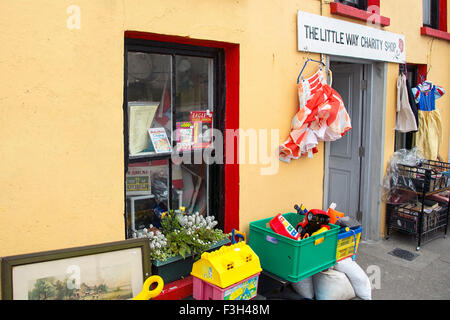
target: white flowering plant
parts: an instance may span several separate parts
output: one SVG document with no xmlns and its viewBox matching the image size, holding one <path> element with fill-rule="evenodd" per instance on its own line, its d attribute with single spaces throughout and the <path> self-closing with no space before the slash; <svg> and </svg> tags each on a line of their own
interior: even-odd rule
<svg viewBox="0 0 450 320">
<path fill-rule="evenodd" d="M 144 229 L 145 236 L 149 238 L 150 243 L 151 255 L 151 260 L 159 260 L 163 261 L 171 257 L 179 254 L 184 258 L 190 255 L 194 256 L 203 252 L 210 248 L 216 242 L 230 237 L 230 234 L 226 234 L 221 230 L 215 228 L 218 223 L 213 216 L 204 217 L 197 212 L 191 215 L 182 215 L 170 211 L 161 219 L 161 231 L 151 226 L 150 231 Z"/>
</svg>

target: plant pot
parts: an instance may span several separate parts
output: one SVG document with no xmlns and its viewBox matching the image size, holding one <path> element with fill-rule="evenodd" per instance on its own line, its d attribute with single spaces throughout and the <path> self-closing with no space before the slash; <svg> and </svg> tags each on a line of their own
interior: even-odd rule
<svg viewBox="0 0 450 320">
<path fill-rule="evenodd" d="M 165 284 L 178 280 L 187 276 L 191 273 L 194 260 L 193 256 L 188 256 L 184 259 L 181 255 L 177 255 L 167 259 L 163 261 L 159 260 L 152 260 L 152 265 L 151 269 L 153 275 L 158 275 L 163 278 Z M 224 239 L 217 242 L 210 247 L 206 252 L 210 252 L 218 249 L 222 246 L 232 242 L 228 239 Z"/>
</svg>

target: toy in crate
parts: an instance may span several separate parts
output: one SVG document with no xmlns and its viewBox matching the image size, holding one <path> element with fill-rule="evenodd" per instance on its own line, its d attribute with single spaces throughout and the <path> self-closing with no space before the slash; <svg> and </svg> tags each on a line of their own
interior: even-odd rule
<svg viewBox="0 0 450 320">
<path fill-rule="evenodd" d="M 298 238 L 285 236 L 286 232 L 292 235 L 292 230 L 306 217 L 302 214 L 291 212 L 280 215 L 283 219 L 278 216 L 263 219 L 251 222 L 250 225 L 249 244 L 258 256 L 261 262 L 261 266 L 265 271 L 290 282 L 297 282 L 332 266 L 336 264 L 336 253 L 337 237 L 340 227 L 336 225 L 331 224 L 324 226 L 317 230 L 313 230 L 310 236 L 302 239 Z M 282 227 L 285 227 L 284 232 Z"/>
<path fill-rule="evenodd" d="M 200 260 L 194 263 L 191 274 L 193 277 L 193 298 L 197 300 L 248 300 L 254 298 L 257 292 L 259 276 L 262 270 L 260 264 L 259 258 L 251 248 L 245 242 L 241 241 L 229 246 L 223 246 L 218 250 L 208 253 L 203 253 Z"/>
</svg>

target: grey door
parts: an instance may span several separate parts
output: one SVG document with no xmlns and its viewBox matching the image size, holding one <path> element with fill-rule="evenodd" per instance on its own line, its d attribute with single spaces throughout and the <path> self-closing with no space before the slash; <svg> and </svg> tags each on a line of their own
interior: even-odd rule
<svg viewBox="0 0 450 320">
<path fill-rule="evenodd" d="M 362 87 L 361 87 L 363 71 L 363 66 L 356 64 L 331 64 L 331 68 L 333 75 L 333 81 L 332 86 L 341 96 L 343 100 L 347 111 L 351 119 L 352 129 L 345 134 L 341 139 L 330 143 L 328 163 L 328 205 L 334 202 L 337 204 L 336 210 L 343 212 L 347 216 L 360 220 L 361 218 L 358 214 L 360 202 L 360 177 L 361 173 L 360 152 L 362 129 Z"/>
</svg>

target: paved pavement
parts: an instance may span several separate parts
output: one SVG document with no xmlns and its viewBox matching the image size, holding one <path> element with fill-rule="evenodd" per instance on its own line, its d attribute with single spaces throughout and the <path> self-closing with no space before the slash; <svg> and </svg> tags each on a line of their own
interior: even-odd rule
<svg viewBox="0 0 450 320">
<path fill-rule="evenodd" d="M 416 241 L 412 236 L 398 233 L 393 233 L 389 239 L 373 242 L 361 241 L 356 261 L 370 277 L 373 286 L 372 295 L 372 300 L 450 300 L 450 237 L 440 237 L 421 245 L 420 251 L 416 251 Z M 396 247 L 419 255 L 411 261 L 406 260 L 389 254 Z"/>
</svg>

